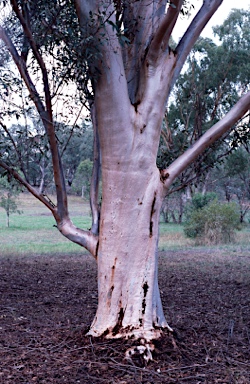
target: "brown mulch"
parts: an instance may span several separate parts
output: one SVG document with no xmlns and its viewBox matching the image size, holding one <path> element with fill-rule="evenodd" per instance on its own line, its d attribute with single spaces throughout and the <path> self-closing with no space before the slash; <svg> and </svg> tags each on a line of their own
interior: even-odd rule
<svg viewBox="0 0 250 384">
<path fill-rule="evenodd" d="M 150 383 L 211 384 L 215 383 L 230 384 L 250 384 L 250 253 L 243 250 L 235 253 L 235 258 L 223 253 L 214 255 L 212 251 L 197 251 L 173 251 L 160 254 L 159 278 L 164 307 L 169 323 L 175 330 L 174 336 L 166 335 L 155 343 L 154 360 L 145 365 L 144 360 L 137 356 L 132 362 L 124 360 L 125 351 L 134 344 L 133 340 L 95 340 L 85 335 L 85 331 L 90 324 L 95 312 L 97 302 L 95 262 L 87 255 L 55 256 L 51 257 L 37 256 L 2 258 L 0 262 L 0 383 L 9 384 L 40 384 L 113 383 L 117 384 Z"/>
</svg>

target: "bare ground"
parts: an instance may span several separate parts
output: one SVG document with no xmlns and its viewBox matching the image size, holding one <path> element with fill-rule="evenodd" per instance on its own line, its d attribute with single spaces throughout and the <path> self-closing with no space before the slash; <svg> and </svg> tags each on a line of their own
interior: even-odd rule
<svg viewBox="0 0 250 384">
<path fill-rule="evenodd" d="M 155 343 L 154 360 L 145 365 L 144 360 L 137 356 L 132 362 L 124 360 L 125 352 L 133 344 L 133 340 L 123 341 L 94 340 L 84 335 L 93 317 L 97 303 L 95 262 L 88 256 L 56 256 L 51 257 L 37 256 L 4 258 L 0 260 L 0 383 L 9 384 L 41 384 L 112 383 L 119 384 L 148 383 L 211 384 L 215 383 L 232 384 L 250 384 L 250 250 L 238 248 L 233 252 L 209 250 L 171 251 L 160 255 L 159 278 L 164 307 L 169 323 L 175 330 L 174 336 L 166 335 Z"/>
</svg>

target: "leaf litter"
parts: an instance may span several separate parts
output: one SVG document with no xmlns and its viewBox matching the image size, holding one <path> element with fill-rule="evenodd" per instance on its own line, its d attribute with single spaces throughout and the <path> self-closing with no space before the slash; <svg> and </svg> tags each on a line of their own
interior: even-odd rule
<svg viewBox="0 0 250 384">
<path fill-rule="evenodd" d="M 94 339 L 84 335 L 94 316 L 97 302 L 96 264 L 88 255 L 65 255 L 17 257 L 5 258 L 0 260 L 0 383 L 9 384 L 64 384 L 104 383 L 109 384 L 159 383 L 200 384 L 250 384 L 250 259 L 243 251 L 239 257 L 220 251 L 215 253 L 205 249 L 161 252 L 159 267 L 159 282 L 165 312 L 169 323 L 174 329 L 174 335 L 165 333 L 161 339 L 153 342 L 152 359 L 145 359 L 140 353 L 134 354 L 130 359 L 126 359 L 126 351 L 136 350 L 136 342 L 132 340 L 116 340 Z"/>
</svg>

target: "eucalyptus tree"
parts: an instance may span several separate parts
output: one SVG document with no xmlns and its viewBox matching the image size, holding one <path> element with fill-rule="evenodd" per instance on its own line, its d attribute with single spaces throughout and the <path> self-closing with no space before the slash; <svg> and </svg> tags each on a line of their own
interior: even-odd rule
<svg viewBox="0 0 250 384">
<path fill-rule="evenodd" d="M 250 160 L 249 151 L 248 153 L 242 144 L 241 146 L 228 156 L 224 163 L 217 168 L 214 172 L 214 186 L 218 188 L 223 193 L 224 197 L 228 201 L 235 201 L 238 203 L 240 214 L 240 222 L 243 223 L 246 216 L 250 209 Z"/>
<path fill-rule="evenodd" d="M 10 225 L 10 216 L 12 213 L 16 213 L 20 214 L 23 212 L 18 209 L 17 198 L 19 194 L 21 191 L 20 186 L 14 181 L 16 180 L 7 180 L 9 179 L 5 175 L 1 174 L 0 177 L 0 208 L 4 209 L 4 210 L 6 214 L 6 226 L 9 227 Z"/>
<path fill-rule="evenodd" d="M 199 38 L 187 59 L 185 70 L 179 77 L 173 91 L 174 97 L 167 110 L 164 121 L 158 157 L 158 163 L 160 167 L 164 167 L 170 162 L 174 161 L 186 148 L 192 144 L 217 121 L 221 119 L 232 107 L 237 101 L 242 92 L 249 89 L 250 79 L 250 29 L 249 25 L 250 15 L 249 11 L 234 9 L 222 25 L 214 28 L 215 35 L 222 41 L 217 45 L 213 40 L 206 38 Z M 237 125 L 195 160 L 192 165 L 181 174 L 178 186 L 192 184 L 198 185 L 202 191 L 207 183 L 208 173 L 215 164 L 229 154 L 241 142 L 246 144 L 249 140 L 249 131 L 245 119 Z"/>
<path fill-rule="evenodd" d="M 20 177 L 17 172 L 0 159 L 0 165 L 13 175 L 50 210 L 56 221 L 58 230 L 69 239 L 86 248 L 97 261 L 98 273 L 98 308 L 89 331 L 90 335 L 112 337 L 142 337 L 149 340 L 160 336 L 164 328 L 170 330 L 163 313 L 157 276 L 157 262 L 158 222 L 162 200 L 173 182 L 206 148 L 218 139 L 238 121 L 249 110 L 250 92 L 246 92 L 228 113 L 164 170 L 159 171 L 155 164 L 166 102 L 189 53 L 206 24 L 221 4 L 223 0 L 205 0 L 182 38 L 174 49 L 169 46 L 170 38 L 184 2 L 180 0 L 174 0 L 168 4 L 167 0 L 114 1 L 108 0 L 76 0 L 74 13 L 73 3 L 60 0 L 51 2 L 10 0 L 15 20 L 22 32 L 22 39 L 11 38 L 10 26 L 4 24 L 0 30 L 0 37 L 10 53 L 43 122 L 48 138 L 52 159 L 57 202 L 53 203 Z M 84 230 L 76 227 L 69 218 L 65 180 L 54 125 L 51 80 L 65 81 L 73 77 L 89 103 L 95 135 L 94 146 L 94 169 L 91 190 L 91 203 L 93 215 L 93 224 L 91 230 Z M 43 88 L 35 87 L 34 76 L 30 71 L 29 56 L 39 72 Z M 100 216 L 98 210 L 98 179 L 100 162 L 102 167 L 102 200 Z M 58 64 L 51 70 L 47 65 L 46 48 L 54 46 L 50 53 Z M 64 74 L 63 59 L 68 64 L 72 58 L 72 64 Z M 60 54 L 56 57 L 56 45 Z"/>
<path fill-rule="evenodd" d="M 70 126 L 64 126 L 62 132 L 62 124 L 58 124 L 58 131 L 57 135 L 59 139 L 60 143 L 60 152 L 62 157 L 63 167 L 65 175 L 66 180 L 69 187 L 73 185 L 77 184 L 79 190 L 83 187 L 84 181 L 79 179 L 79 174 L 78 169 L 80 165 L 83 161 L 87 161 L 91 162 L 93 158 L 93 132 L 92 125 L 85 121 L 82 123 L 72 127 Z M 92 172 L 92 166 L 90 172 L 90 179 Z"/>
</svg>

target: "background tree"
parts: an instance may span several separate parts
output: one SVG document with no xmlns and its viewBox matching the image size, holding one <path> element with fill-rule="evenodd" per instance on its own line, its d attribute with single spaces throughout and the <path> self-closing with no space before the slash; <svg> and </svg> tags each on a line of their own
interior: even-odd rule
<svg viewBox="0 0 250 384">
<path fill-rule="evenodd" d="M 225 165 L 226 177 L 231 181 L 230 185 L 231 189 L 231 193 L 236 197 L 240 208 L 240 220 L 242 224 L 246 215 L 250 208 L 250 162 L 249 153 L 242 148 L 240 148 L 230 155 L 227 160 Z"/>
<path fill-rule="evenodd" d="M 86 159 L 82 161 L 81 162 L 77 168 L 76 173 L 73 184 L 73 191 L 84 198 L 88 198 L 89 200 L 90 193 L 91 179 L 92 173 L 93 163 L 90 159 Z"/>
<path fill-rule="evenodd" d="M 156 165 L 157 154 L 166 102 L 190 51 L 208 21 L 216 11 L 223 0 L 205 0 L 186 32 L 176 47 L 170 48 L 169 43 L 172 32 L 184 2 L 180 0 L 174 0 L 169 4 L 165 1 L 91 1 L 76 0 L 76 10 L 71 2 L 22 1 L 10 0 L 12 9 L 11 20 L 4 23 L 0 29 L 0 38 L 8 49 L 41 119 L 47 136 L 51 155 L 57 202 L 53 203 L 35 189 L 10 166 L 0 159 L 0 165 L 21 182 L 28 190 L 48 207 L 54 216 L 59 230 L 64 236 L 86 248 L 97 259 L 98 275 L 98 308 L 89 332 L 90 335 L 111 337 L 132 336 L 148 339 L 159 337 L 164 328 L 170 330 L 163 313 L 157 277 L 158 258 L 157 254 L 158 224 L 162 201 L 175 179 L 205 150 L 228 131 L 249 110 L 250 92 L 246 92 L 225 116 L 205 132 L 200 138 L 165 169 L 160 172 Z M 93 215 L 92 230 L 85 231 L 75 226 L 69 218 L 66 186 L 55 126 L 53 96 L 53 85 L 56 80 L 56 89 L 63 83 L 68 83 L 73 79 L 77 85 L 81 97 L 84 92 L 89 105 L 94 131 L 94 169 L 91 190 L 91 204 Z M 102 204 L 99 222 L 98 186 L 100 162 L 102 167 Z M 36 73 L 42 85 L 42 89 L 35 84 L 34 77 Z M 14 35 L 13 28 L 17 25 L 18 34 Z"/>
<path fill-rule="evenodd" d="M 163 168 L 179 156 L 190 144 L 194 142 L 228 111 L 237 100 L 242 91 L 249 87 L 249 62 L 250 58 L 249 53 L 250 36 L 249 31 L 249 11 L 235 9 L 221 27 L 214 28 L 216 35 L 223 43 L 219 45 L 207 38 L 199 38 L 188 57 L 184 72 L 179 78 L 175 86 L 172 100 L 165 115 L 157 160 L 158 167 Z M 228 132 L 224 137 L 198 157 L 196 161 L 179 176 L 172 189 L 185 188 L 182 193 L 172 197 L 167 196 L 162 207 L 163 219 L 167 217 L 177 222 L 176 214 L 178 214 L 178 221 L 182 221 L 185 201 L 191 200 L 193 195 L 199 192 L 206 193 L 207 189 L 211 187 L 211 177 L 216 174 L 212 171 L 216 164 L 220 164 L 220 172 L 224 172 L 224 163 L 221 162 L 223 158 L 228 156 L 240 143 L 247 147 L 249 140 L 249 122 L 245 117 L 244 121 L 239 122 L 230 133 Z M 241 207 L 241 217 L 247 213 L 246 198 L 242 206 L 243 196 L 247 194 L 240 192 L 241 187 L 238 191 L 238 201 Z M 241 39 L 245 42 L 240 48 L 238 43 Z M 224 182 L 229 184 L 229 178 L 225 177 Z M 217 188 L 215 181 L 212 188 Z M 228 193 L 230 188 L 226 188 Z"/>
<path fill-rule="evenodd" d="M 193 201 L 195 201 L 189 213 L 187 222 L 185 224 L 184 232 L 188 237 L 195 238 L 198 244 L 211 244 L 226 243 L 234 241 L 235 237 L 235 233 L 237 229 L 240 229 L 240 225 L 238 209 L 237 205 L 234 203 L 220 203 L 217 199 L 209 200 L 209 194 L 207 194 L 208 200 L 206 196 L 199 195 L 195 195 Z M 201 198 L 201 197 L 203 197 L 203 202 Z"/>
<path fill-rule="evenodd" d="M 249 48 L 250 44 L 249 23 L 250 13 L 246 11 L 235 9 L 221 27 L 214 28 L 216 35 L 222 41 L 221 45 L 217 45 L 210 39 L 199 38 L 188 57 L 185 71 L 179 78 L 173 92 L 174 97 L 168 108 L 164 121 L 162 135 L 158 157 L 158 165 L 162 168 L 178 157 L 190 144 L 194 142 L 226 113 L 230 110 L 241 94 L 249 88 L 250 78 L 249 64 L 250 60 Z M 246 126 L 246 119 L 245 126 L 239 124 L 229 133 L 229 132 L 201 155 L 197 159 L 191 166 L 182 173 L 179 178 L 179 186 L 191 184 L 200 185 L 200 191 L 206 188 L 207 172 L 219 161 L 229 153 L 241 142 L 247 143 L 249 139 L 249 130 Z M 244 42 L 240 45 L 235 44 L 235 40 Z"/>
<path fill-rule="evenodd" d="M 73 126 L 61 124 L 59 121 L 56 125 L 56 133 L 58 141 L 59 149 L 62 159 L 62 164 L 69 192 L 71 191 L 71 187 L 74 180 L 77 176 L 77 170 L 81 162 L 87 160 L 91 161 L 93 158 L 93 132 L 92 125 L 86 120 L 84 120 Z M 90 169 L 90 176 L 92 172 L 92 168 Z"/>
<path fill-rule="evenodd" d="M 245 146 L 241 146 L 234 151 L 234 152 L 230 154 L 224 162 L 214 169 L 211 175 L 209 182 L 209 189 L 215 189 L 221 198 L 229 202 L 235 202 L 238 204 L 240 215 L 240 222 L 243 223 L 250 209 L 250 163 L 249 154 L 244 147 Z"/>
<path fill-rule="evenodd" d="M 187 197 L 185 193 L 182 192 L 184 191 L 177 191 L 167 196 L 164 200 L 161 209 L 161 214 L 163 218 L 164 222 L 166 222 L 166 223 L 171 221 L 176 224 L 180 224 L 182 223 L 185 206 L 187 201 Z"/>
<path fill-rule="evenodd" d="M 6 226 L 9 227 L 10 225 L 10 216 L 12 213 L 16 213 L 20 214 L 22 213 L 18 208 L 17 202 L 17 198 L 20 192 L 20 188 L 16 183 L 12 181 L 8 181 L 6 176 L 2 176 L 1 178 L 0 176 L 0 207 L 3 208 L 6 213 Z"/>
</svg>

